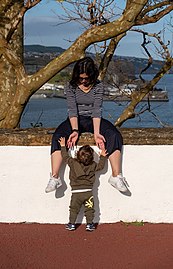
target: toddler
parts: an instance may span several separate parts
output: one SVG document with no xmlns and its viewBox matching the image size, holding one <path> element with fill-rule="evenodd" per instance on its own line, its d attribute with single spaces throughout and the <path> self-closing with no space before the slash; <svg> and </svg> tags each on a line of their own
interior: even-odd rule
<svg viewBox="0 0 173 269">
<path fill-rule="evenodd" d="M 84 205 L 84 214 L 86 218 L 86 231 L 92 231 L 96 228 L 93 222 L 94 216 L 94 202 L 92 190 L 95 179 L 95 172 L 100 170 L 104 168 L 107 153 L 105 149 L 101 150 L 99 162 L 97 164 L 94 160 L 94 151 L 89 145 L 85 145 L 79 148 L 76 158 L 73 158 L 69 156 L 65 146 L 65 138 L 60 137 L 59 141 L 61 146 L 61 151 L 63 160 L 69 165 L 70 169 L 69 176 L 72 193 L 70 205 L 70 211 L 69 222 L 66 226 L 66 229 L 72 231 L 76 229 L 75 221 L 82 205 Z"/>
</svg>

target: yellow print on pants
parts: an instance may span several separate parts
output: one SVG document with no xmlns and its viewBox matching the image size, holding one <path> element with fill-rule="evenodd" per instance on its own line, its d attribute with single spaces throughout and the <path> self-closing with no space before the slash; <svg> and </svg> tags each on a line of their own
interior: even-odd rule
<svg viewBox="0 0 173 269">
<path fill-rule="evenodd" d="M 93 196 L 91 196 L 85 203 L 85 207 L 92 208 L 93 208 Z"/>
</svg>

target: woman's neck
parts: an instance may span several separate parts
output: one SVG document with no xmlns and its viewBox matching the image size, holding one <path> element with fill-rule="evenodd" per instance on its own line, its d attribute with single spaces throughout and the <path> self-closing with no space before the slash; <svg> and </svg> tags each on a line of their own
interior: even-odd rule
<svg viewBox="0 0 173 269">
<path fill-rule="evenodd" d="M 86 86 L 82 84 L 78 85 L 78 86 L 82 91 L 86 93 L 90 91 L 93 85 L 90 85 Z"/>
</svg>

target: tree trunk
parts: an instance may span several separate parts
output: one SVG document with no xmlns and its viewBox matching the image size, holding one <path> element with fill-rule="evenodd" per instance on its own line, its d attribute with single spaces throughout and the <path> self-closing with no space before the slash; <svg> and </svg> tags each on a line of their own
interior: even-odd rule
<svg viewBox="0 0 173 269">
<path fill-rule="evenodd" d="M 23 4 L 23 0 L 17 1 L 14 4 L 12 1 L 11 6 L 8 0 L 8 6 L 6 3 L 7 1 L 2 0 L 1 7 L 2 9 L 4 6 L 4 10 L 0 10 L 0 17 L 4 19 L 2 19 L 0 25 L 0 128 L 12 128 L 18 124 L 19 120 L 19 116 L 22 112 L 25 104 L 20 104 L 19 99 L 19 91 L 21 96 L 22 94 L 21 87 L 19 79 L 19 72 L 20 68 L 23 63 L 23 26 L 21 21 L 17 28 L 12 36 L 8 39 L 6 34 L 8 30 L 11 20 L 15 17 L 17 13 L 21 8 Z"/>
</svg>

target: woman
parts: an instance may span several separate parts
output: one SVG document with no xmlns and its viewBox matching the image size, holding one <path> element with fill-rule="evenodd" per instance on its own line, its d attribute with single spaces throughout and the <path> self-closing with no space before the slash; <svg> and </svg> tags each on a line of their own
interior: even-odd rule
<svg viewBox="0 0 173 269">
<path fill-rule="evenodd" d="M 81 133 L 88 132 L 93 133 L 96 144 L 100 149 L 106 148 L 111 166 L 112 170 L 112 174 L 109 179 L 109 183 L 122 192 L 126 192 L 127 188 L 124 179 L 121 174 L 121 160 L 122 138 L 121 134 L 111 122 L 101 117 L 103 96 L 104 88 L 102 83 L 98 79 L 99 72 L 93 60 L 89 56 L 77 61 L 74 67 L 71 81 L 70 82 L 66 89 L 66 93 L 68 110 L 68 118 L 58 126 L 52 138 L 51 155 L 51 159 L 52 173 L 45 191 L 49 193 L 62 185 L 61 181 L 59 177 L 59 172 L 62 161 L 61 148 L 59 141 L 60 137 L 65 137 L 66 139 L 68 148 L 74 147 Z"/>
</svg>

